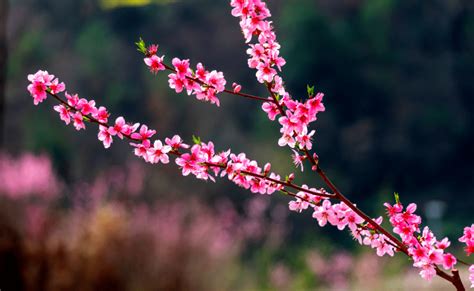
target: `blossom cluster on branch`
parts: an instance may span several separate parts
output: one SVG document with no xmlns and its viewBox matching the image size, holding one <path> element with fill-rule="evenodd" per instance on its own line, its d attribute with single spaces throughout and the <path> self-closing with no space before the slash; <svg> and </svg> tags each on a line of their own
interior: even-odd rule
<svg viewBox="0 0 474 291">
<path fill-rule="evenodd" d="M 428 226 L 424 227 L 422 232 L 420 231 L 421 217 L 415 214 L 417 207 L 415 203 L 409 204 L 405 210 L 401 203 L 397 200 L 396 204 L 392 205 L 385 203 L 390 222 L 393 227 L 393 231 L 399 235 L 407 248 L 408 253 L 413 260 L 413 266 L 421 269 L 420 274 L 424 279 L 431 280 L 436 274 L 436 265 L 442 265 L 447 270 L 453 269 L 458 260 L 450 253 L 444 251 L 451 243 L 447 237 L 443 238 L 440 242 L 433 233 Z M 398 200 L 398 194 L 395 199 Z"/>
<path fill-rule="evenodd" d="M 158 56 L 158 45 L 147 46 L 143 40 L 136 43 L 139 51 L 144 54 L 144 62 L 153 74 L 166 70 L 171 72 L 168 76 L 169 87 L 178 93 L 184 91 L 200 100 L 220 105 L 217 94 L 224 93 L 263 102 L 262 108 L 271 121 L 278 119 L 281 135 L 278 142 L 279 146 L 289 146 L 293 152 L 293 162 L 304 171 L 303 162 L 308 161 L 311 165 L 311 169 L 319 175 L 332 193 L 305 185 L 294 184 L 295 174 L 290 174 L 283 179 L 279 174 L 272 172 L 270 162 L 262 166 L 242 153 L 238 154 L 227 151 L 216 151 L 213 141 L 205 142 L 193 136 L 194 145 L 190 146 L 178 135 L 163 140 L 155 139 L 156 131 L 143 124 L 126 122 L 124 117 L 118 117 L 113 124 L 108 124 L 110 115 L 105 107 L 96 105 L 95 101 L 66 93 L 66 85 L 44 70 L 28 76 L 28 89 L 36 106 L 50 95 L 61 103 L 53 107 L 67 125 L 72 122 L 77 130 L 85 129 L 85 122 L 95 123 L 99 126 L 98 138 L 106 149 L 110 147 L 115 137 L 129 139 L 135 155 L 150 163 L 169 163 L 171 156 L 175 156 L 175 162 L 181 170 L 183 176 L 193 175 L 198 179 L 215 181 L 215 177 L 226 177 L 237 185 L 258 194 L 271 194 L 278 192 L 296 198 L 289 202 L 289 210 L 299 212 L 312 209 L 312 215 L 321 227 L 330 224 L 341 230 L 348 229 L 355 240 L 374 249 L 379 256 L 387 255 L 392 256 L 397 252 L 404 253 L 413 260 L 413 266 L 421 269 L 420 274 L 424 279 L 430 280 L 437 275 L 453 284 L 459 291 L 464 289 L 458 270 L 453 267 L 459 262 L 468 265 L 444 250 L 450 245 L 449 238 L 438 241 L 428 226 L 421 229 L 421 217 L 415 214 L 417 204 L 413 203 L 404 208 L 396 194 L 396 204 L 385 203 L 393 234 L 382 226 L 383 217 L 371 218 L 339 191 L 320 168 L 318 154 L 309 152 L 314 148 L 311 140 L 315 131 L 308 128 L 317 118 L 317 114 L 325 110 L 322 93 L 315 93 L 314 87 L 308 87 L 308 99 L 300 101 L 295 99 L 285 90 L 283 80 L 278 73 L 286 62 L 280 55 L 280 45 L 277 41 L 270 17 L 270 12 L 263 0 L 231 0 L 232 15 L 240 18 L 240 27 L 248 45 L 248 66 L 256 71 L 257 81 L 265 85 L 270 95 L 265 98 L 241 92 L 242 86 L 236 83 L 232 83 L 232 89 L 226 89 L 227 82 L 223 73 L 215 70 L 209 71 L 199 62 L 192 71 L 189 59 L 172 58 L 171 65 L 166 64 L 164 56 Z M 468 256 L 474 251 L 474 225 L 464 228 L 464 234 L 458 241 L 465 243 Z M 471 282 L 474 287 L 474 264 L 469 269 Z M 451 275 L 441 270 L 440 266 L 451 271 Z M 57 94 L 64 92 L 65 100 Z M 255 36 L 257 42 L 251 43 Z M 400 235 L 399 240 L 393 233 Z"/>
</svg>

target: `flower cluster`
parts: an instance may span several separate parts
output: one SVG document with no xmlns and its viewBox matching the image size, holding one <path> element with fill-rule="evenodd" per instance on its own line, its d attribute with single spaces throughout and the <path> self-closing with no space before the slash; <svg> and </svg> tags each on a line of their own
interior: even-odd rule
<svg viewBox="0 0 474 291">
<path fill-rule="evenodd" d="M 465 243 L 466 245 L 465 250 L 468 256 L 474 253 L 474 224 L 473 224 L 469 227 L 465 227 L 463 233 L 463 235 L 460 239 L 459 237 L 459 241 Z"/>
<path fill-rule="evenodd" d="M 329 223 L 330 225 L 335 226 L 340 230 L 344 230 L 347 226 L 354 237 L 360 244 L 367 245 L 375 249 L 376 249 L 377 255 L 382 256 L 386 254 L 393 256 L 394 254 L 394 248 L 386 236 L 375 232 L 373 227 L 369 224 L 365 223 L 365 220 L 351 209 L 343 202 L 337 203 L 333 203 L 328 199 L 324 198 L 304 192 L 298 192 L 295 200 L 289 202 L 289 209 L 292 211 L 300 212 L 309 208 L 313 208 L 313 217 L 317 220 L 320 227 L 323 227 Z M 379 224 L 382 222 L 381 217 L 374 221 Z M 303 185 L 303 188 L 308 189 L 307 185 Z M 312 188 L 311 191 L 316 190 Z"/>
<path fill-rule="evenodd" d="M 68 124 L 72 121 L 77 130 L 85 129 L 85 120 L 95 120 L 99 123 L 106 123 L 109 115 L 105 107 L 96 108 L 94 99 L 90 101 L 84 98 L 79 98 L 77 94 L 69 94 L 66 92 L 67 103 L 55 106 L 54 108 L 60 115 L 61 120 Z M 27 87 L 30 94 L 33 98 L 35 106 L 47 98 L 48 93 L 54 96 L 59 93 L 65 91 L 66 87 L 64 83 L 59 83 L 58 78 L 54 79 L 54 75 L 50 75 L 47 71 L 41 71 L 36 72 L 38 73 L 28 75 L 28 79 L 31 83 Z"/>
<path fill-rule="evenodd" d="M 253 35 L 257 36 L 258 42 L 254 44 L 249 44 L 250 48 L 247 51 L 250 57 L 248 61 L 249 68 L 257 69 L 256 78 L 261 83 L 272 83 L 277 75 L 276 66 L 281 72 L 281 67 L 287 62 L 279 54 L 280 45 L 276 40 L 276 36 L 273 30 L 271 21 L 266 20 L 271 15 L 265 3 L 260 0 L 231 0 L 232 14 L 235 17 L 240 17 L 240 26 L 247 43 L 251 42 Z"/>
<path fill-rule="evenodd" d="M 177 58 L 173 58 L 172 62 L 173 68 L 167 67 L 174 72 L 168 75 L 168 80 L 170 88 L 175 90 L 177 93 L 181 93 L 185 89 L 188 95 L 195 95 L 198 100 L 208 101 L 212 104 L 220 105 L 220 102 L 216 95 L 225 90 L 226 81 L 222 72 L 219 72 L 215 70 L 208 72 L 201 63 L 198 63 L 194 72 L 190 67 L 190 64 L 188 59 L 181 60 Z M 147 51 L 144 61 L 152 73 L 156 73 L 167 68 L 163 62 L 164 56 L 159 57 L 156 55 L 158 47 L 158 45 L 152 45 Z"/>
<path fill-rule="evenodd" d="M 39 70 L 37 73 L 28 75 L 28 79 L 31 83 L 29 84 L 27 88 L 34 100 L 34 104 L 37 105 L 47 98 L 47 90 L 49 89 L 52 94 L 56 94 L 64 91 L 65 87 L 64 83 L 58 81 L 60 80 L 54 78 L 54 75 L 51 75 L 46 71 Z"/>
<path fill-rule="evenodd" d="M 216 153 L 212 142 L 205 143 L 201 142 L 192 146 L 189 153 L 185 153 L 176 159 L 176 164 L 182 168 L 182 173 L 185 177 L 191 173 L 199 179 L 216 181 L 211 174 L 222 177 L 226 176 L 237 185 L 249 190 L 253 193 L 266 194 L 271 194 L 283 188 L 282 184 L 274 182 L 280 180 L 280 176 L 274 173 L 270 173 L 271 166 L 268 162 L 262 169 L 255 160 L 251 160 L 243 153 L 236 155 L 229 150 L 218 153 Z"/>
<path fill-rule="evenodd" d="M 280 131 L 282 135 L 278 142 L 279 146 L 284 146 L 288 145 L 292 148 L 298 147 L 300 149 L 312 150 L 312 137 L 315 133 L 314 129 L 310 132 L 308 128 L 309 124 L 317 119 L 317 113 L 326 110 L 322 102 L 323 94 L 319 93 L 314 96 L 312 96 L 303 103 L 292 99 L 288 95 L 282 98 L 280 102 L 286 107 L 285 114 L 278 119 L 281 126 Z M 262 108 L 266 111 L 270 119 L 275 117 L 274 112 L 279 109 L 276 104 L 269 104 L 268 102 L 263 104 Z"/>
<path fill-rule="evenodd" d="M 149 129 L 147 125 L 137 123 L 133 124 L 127 123 L 123 117 L 118 117 L 112 127 L 107 124 L 110 115 L 105 107 L 101 106 L 97 108 L 95 100 L 88 100 L 84 98 L 79 98 L 78 94 L 69 94 L 65 92 L 66 101 L 59 105 L 54 106 L 54 110 L 58 112 L 61 120 L 68 124 L 72 122 L 76 130 L 86 129 L 85 121 L 91 121 L 99 124 L 98 138 L 103 144 L 105 148 L 109 148 L 113 141 L 113 137 L 116 136 L 121 139 L 126 137 L 136 142 L 130 144 L 135 148 L 133 153 L 150 163 L 156 163 L 160 162 L 165 164 L 169 162 L 168 154 L 172 149 L 176 149 L 180 147 L 187 147 L 187 145 L 183 144 L 180 137 L 176 136 L 171 139 L 167 138 L 164 146 L 161 140 L 156 140 L 152 143 L 150 139 L 157 131 Z M 27 76 L 31 83 L 28 87 L 30 93 L 34 100 L 35 105 L 47 98 L 48 93 L 59 98 L 56 94 L 66 89 L 64 83 L 58 83 L 58 79 L 53 79 L 55 75 L 50 75 L 45 71 L 38 71 L 36 74 Z"/>
<path fill-rule="evenodd" d="M 474 224 L 473 224 L 469 227 L 469 226 L 465 227 L 463 231 L 463 236 L 459 237 L 459 241 L 464 243 L 466 244 L 465 251 L 468 256 L 470 256 L 473 252 L 474 254 Z M 469 266 L 469 279 L 471 283 L 471 288 L 474 288 L 474 265 Z"/>
<path fill-rule="evenodd" d="M 398 201 L 395 205 L 385 204 L 390 221 L 393 227 L 393 231 L 401 237 L 403 244 L 407 247 L 408 253 L 413 260 L 413 266 L 421 269 L 420 273 L 421 277 L 427 280 L 431 280 L 436 274 L 436 266 L 441 265 L 447 270 L 452 269 L 458 260 L 450 253 L 445 252 L 445 249 L 450 246 L 450 242 L 447 237 L 438 242 L 432 231 L 426 226 L 420 232 L 421 217 L 415 214 L 417 207 L 415 203 L 409 204 L 406 208 Z"/>
<path fill-rule="evenodd" d="M 169 163 L 169 153 L 177 156 L 176 163 L 181 169 L 184 176 L 192 174 L 199 179 L 215 181 L 215 177 L 226 177 L 239 186 L 249 190 L 253 193 L 270 194 L 283 189 L 288 184 L 289 178 L 286 182 L 280 181 L 280 175 L 270 172 L 271 166 L 268 162 L 262 169 L 257 162 L 246 157 L 245 153 L 235 154 L 228 150 L 216 154 L 213 142 L 203 143 L 198 139 L 192 147 L 184 143 L 180 136 L 176 135 L 171 138 L 165 138 L 164 144 L 160 139 L 152 141 L 152 137 L 156 134 L 156 130 L 150 129 L 146 124 L 129 123 L 121 116 L 115 119 L 114 125 L 108 125 L 109 114 L 106 108 L 102 106 L 97 108 L 95 101 L 81 98 L 76 94 L 65 93 L 66 101 L 62 100 L 58 95 L 54 94 L 48 82 L 43 82 L 45 86 L 42 92 L 52 94 L 62 104 L 54 106 L 55 111 L 59 112 L 61 120 L 68 124 L 72 121 L 77 130 L 85 129 L 85 122 L 92 122 L 97 123 L 99 127 L 98 138 L 103 144 L 105 148 L 109 148 L 113 141 L 113 136 L 122 139 L 127 138 L 131 140 L 130 144 L 134 149 L 134 154 L 150 163 Z M 48 80 L 53 78 L 40 70 L 36 75 Z M 307 190 L 313 193 L 325 193 L 312 189 Z M 34 91 L 33 98 L 37 99 L 37 91 Z M 313 195 L 314 201 L 322 198 Z M 182 70 L 177 63 L 177 73 Z M 33 83 L 38 78 L 31 78 Z M 294 175 L 290 174 L 291 180 L 294 179 Z M 185 149 L 184 153 L 179 151 Z M 64 89 L 65 85 L 61 83 Z"/>
<path fill-rule="evenodd" d="M 271 15 L 265 3 L 260 0 L 231 0 L 232 16 L 240 17 L 240 25 L 247 43 L 252 40 L 253 35 L 256 35 L 258 42 L 254 44 L 250 44 L 247 52 L 250 57 L 248 61 L 249 68 L 257 69 L 256 77 L 258 81 L 267 85 L 272 94 L 268 102 L 263 103 L 262 108 L 267 114 L 270 120 L 275 120 L 276 116 L 280 114 L 282 115 L 278 120 L 282 127 L 281 130 L 282 135 L 278 142 L 280 146 L 289 146 L 293 148 L 298 145 L 300 149 L 311 149 L 312 145 L 311 141 L 314 131 L 309 131 L 308 127 L 309 123 L 315 121 L 317 113 L 325 110 L 324 105 L 322 103 L 323 94 L 319 93 L 315 95 L 311 94 L 309 99 L 303 103 L 295 100 L 285 91 L 282 78 L 277 73 L 276 68 L 281 71 L 281 67 L 287 62 L 280 56 L 280 45 L 276 40 L 276 36 L 272 26 L 272 21 L 265 20 Z"/>
</svg>

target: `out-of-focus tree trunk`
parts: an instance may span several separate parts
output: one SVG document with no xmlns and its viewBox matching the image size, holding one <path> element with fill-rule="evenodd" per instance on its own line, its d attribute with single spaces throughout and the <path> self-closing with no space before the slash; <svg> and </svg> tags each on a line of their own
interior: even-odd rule
<svg viewBox="0 0 474 291">
<path fill-rule="evenodd" d="M 6 83 L 7 65 L 7 27 L 8 5 L 8 0 L 0 0 L 0 148 L 4 147 L 3 146 L 4 138 L 5 116 Z"/>
</svg>

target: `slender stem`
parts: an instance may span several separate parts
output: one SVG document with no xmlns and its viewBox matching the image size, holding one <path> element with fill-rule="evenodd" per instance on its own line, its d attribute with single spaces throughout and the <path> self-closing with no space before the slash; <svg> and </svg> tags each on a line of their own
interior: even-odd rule
<svg viewBox="0 0 474 291">
<path fill-rule="evenodd" d="M 457 259 L 457 263 L 458 262 L 466 266 L 470 266 L 472 265 L 460 259 Z"/>
</svg>

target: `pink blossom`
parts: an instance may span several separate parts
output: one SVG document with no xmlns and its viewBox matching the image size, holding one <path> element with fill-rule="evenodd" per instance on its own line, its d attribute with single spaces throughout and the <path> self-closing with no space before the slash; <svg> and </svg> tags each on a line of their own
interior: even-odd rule
<svg viewBox="0 0 474 291">
<path fill-rule="evenodd" d="M 428 259 L 428 252 L 429 250 L 427 248 L 420 245 L 418 245 L 414 247 L 408 249 L 410 255 L 411 255 L 415 262 L 422 261 L 427 261 Z"/>
<path fill-rule="evenodd" d="M 59 83 L 59 81 L 57 78 L 53 80 L 49 86 L 50 92 L 53 94 L 57 94 L 63 92 L 65 89 L 65 84 L 63 82 Z"/>
<path fill-rule="evenodd" d="M 390 244 L 385 241 L 384 236 L 380 235 L 377 237 L 380 239 L 376 240 L 374 245 L 376 249 L 376 252 L 378 256 L 383 256 L 386 254 L 388 254 L 390 256 L 394 256 L 394 252 L 393 248 Z"/>
<path fill-rule="evenodd" d="M 151 72 L 155 74 L 162 70 L 165 70 L 165 66 L 163 64 L 163 58 L 165 57 L 159 57 L 154 54 L 149 57 L 145 58 L 144 59 L 145 64 L 149 67 Z"/>
<path fill-rule="evenodd" d="M 178 78 L 184 78 L 190 74 L 191 72 L 189 66 L 189 60 L 185 59 L 186 60 L 181 60 L 178 58 L 173 58 L 172 63 L 176 71 L 176 74 Z"/>
<path fill-rule="evenodd" d="M 473 252 L 474 254 L 474 241 L 472 240 L 471 240 L 466 243 L 466 247 L 464 249 L 467 255 L 470 256 Z"/>
<path fill-rule="evenodd" d="M 345 213 L 345 219 L 347 222 L 348 227 L 352 230 L 350 231 L 355 231 L 355 230 L 358 226 L 359 223 L 360 225 L 363 221 L 364 223 L 364 219 L 358 215 L 358 214 L 351 210 L 350 210 Z"/>
<path fill-rule="evenodd" d="M 193 172 L 197 172 L 201 167 L 199 164 L 200 160 L 199 154 L 199 150 L 200 146 L 199 145 L 195 145 L 191 148 L 191 152 L 189 153 L 182 154 L 181 156 L 176 159 L 176 164 L 181 167 L 183 176 L 186 176 Z"/>
<path fill-rule="evenodd" d="M 434 276 L 436 275 L 436 271 L 433 265 L 427 264 L 426 264 L 422 266 L 422 270 L 420 272 L 420 276 L 424 279 L 428 281 L 431 281 Z"/>
<path fill-rule="evenodd" d="M 27 88 L 33 98 L 35 106 L 36 105 L 37 105 L 47 98 L 47 94 L 46 93 L 47 87 L 44 82 L 36 81 L 34 81 L 30 84 L 29 84 Z"/>
<path fill-rule="evenodd" d="M 219 92 L 221 92 L 225 90 L 226 81 L 222 72 L 218 72 L 214 70 L 213 69 L 206 77 L 206 84 L 211 86 Z"/>
<path fill-rule="evenodd" d="M 206 81 L 206 77 L 209 72 L 206 70 L 205 69 L 202 63 L 197 63 L 195 73 L 195 77 L 199 79 L 200 81 L 204 82 Z"/>
<path fill-rule="evenodd" d="M 132 133 L 131 137 L 134 139 L 140 140 L 145 143 L 148 140 L 157 132 L 154 130 L 150 129 L 149 130 L 147 125 L 142 124 L 138 133 Z"/>
<path fill-rule="evenodd" d="M 153 45 L 148 46 L 147 50 L 147 54 L 151 56 L 151 55 L 155 55 L 157 53 L 159 46 L 160 45 L 155 44 L 151 44 Z"/>
<path fill-rule="evenodd" d="M 298 165 L 301 169 L 302 172 L 304 169 L 303 163 L 306 158 L 305 154 L 300 156 L 299 153 L 294 150 L 292 150 L 294 154 L 292 156 L 293 162 L 296 167 L 298 167 Z"/>
<path fill-rule="evenodd" d="M 258 178 L 254 178 L 252 181 L 250 190 L 252 193 L 256 193 L 265 194 L 267 191 L 267 184 L 265 180 Z"/>
<path fill-rule="evenodd" d="M 403 206 L 399 203 L 394 204 L 393 206 L 388 203 L 384 203 L 385 208 L 386 206 L 388 216 L 391 217 L 392 217 L 403 211 Z"/>
<path fill-rule="evenodd" d="M 436 247 L 440 249 L 444 249 L 443 250 L 449 247 L 451 243 L 447 237 L 446 237 L 440 241 L 436 243 Z"/>
<path fill-rule="evenodd" d="M 269 61 L 265 61 L 258 64 L 256 68 L 258 70 L 256 74 L 257 80 L 262 83 L 267 82 L 269 83 L 273 81 L 273 79 L 276 74 L 276 70 L 271 67 L 271 63 Z"/>
<path fill-rule="evenodd" d="M 134 147 L 134 154 L 138 157 L 140 157 L 147 161 L 148 163 L 149 159 L 148 153 L 149 145 L 141 143 L 141 144 L 134 143 L 130 143 L 131 146 Z"/>
<path fill-rule="evenodd" d="M 305 104 L 308 108 L 310 116 L 311 115 L 315 115 L 319 112 L 325 111 L 325 108 L 323 103 L 322 102 L 324 95 L 323 93 L 317 93 L 316 96 L 313 97 L 307 100 Z"/>
<path fill-rule="evenodd" d="M 167 145 L 163 146 L 162 142 L 160 140 L 156 140 L 151 148 L 148 149 L 149 161 L 152 163 L 156 163 L 160 162 L 164 164 L 170 163 L 169 162 L 169 158 L 167 154 L 167 153 L 171 151 L 171 147 Z"/>
<path fill-rule="evenodd" d="M 442 264 L 444 263 L 443 250 L 438 249 L 431 247 L 429 251 L 428 258 L 428 262 L 432 263 L 433 264 Z"/>
<path fill-rule="evenodd" d="M 283 134 L 278 141 L 278 145 L 282 147 L 287 145 L 292 148 L 294 148 L 296 144 L 296 142 L 292 135 L 284 133 Z M 284 131 L 283 127 L 281 130 L 282 131 Z"/>
<path fill-rule="evenodd" d="M 94 114 L 97 110 L 97 108 L 95 106 L 95 101 L 93 100 L 89 100 L 82 98 L 77 102 L 76 109 L 79 109 L 83 115 L 85 115 Z"/>
<path fill-rule="evenodd" d="M 107 124 L 108 118 L 110 115 L 105 107 L 101 106 L 96 110 L 96 111 L 92 113 L 92 116 L 99 121 Z"/>
<path fill-rule="evenodd" d="M 176 74 L 173 73 L 168 75 L 169 78 L 168 83 L 169 81 L 169 86 L 170 88 L 175 90 L 177 94 L 182 92 L 184 87 L 185 87 L 186 81 L 186 80 L 181 78 Z"/>
<path fill-rule="evenodd" d="M 276 115 L 278 115 L 280 113 L 277 105 L 273 102 L 264 102 L 262 105 L 262 109 L 268 114 L 268 118 L 273 121 L 274 120 L 275 120 Z"/>
<path fill-rule="evenodd" d="M 121 116 L 117 118 L 116 118 L 114 126 L 110 127 L 109 131 L 111 135 L 116 135 L 120 138 L 123 139 L 123 133 L 126 132 L 127 132 L 128 126 L 125 121 L 125 119 Z"/>
<path fill-rule="evenodd" d="M 457 260 L 452 254 L 448 253 L 443 255 L 443 267 L 447 270 L 449 270 L 453 268 L 453 267 L 457 262 Z"/>
<path fill-rule="evenodd" d="M 77 113 L 72 114 L 73 122 L 74 126 L 76 129 L 77 130 L 85 129 L 85 125 L 83 119 L 83 115 L 79 112 L 75 112 Z"/>
<path fill-rule="evenodd" d="M 309 194 L 303 191 L 299 191 L 296 195 L 297 196 L 295 201 L 290 201 L 289 204 L 289 209 L 292 211 L 301 212 L 302 210 L 306 210 L 310 206 L 312 201 L 314 201 L 314 195 Z M 302 185 L 303 190 L 304 189 L 308 189 L 310 188 L 306 185 Z M 310 189 L 311 190 L 316 190 L 314 189 Z"/>
<path fill-rule="evenodd" d="M 79 99 L 78 94 L 71 95 L 66 92 L 65 95 L 66 96 L 68 105 L 74 108 L 78 105 L 79 101 Z"/>
<path fill-rule="evenodd" d="M 312 217 L 318 220 L 318 224 L 322 227 L 326 225 L 328 221 L 335 221 L 336 219 L 336 214 L 333 209 L 331 202 L 328 200 L 324 200 L 321 206 L 315 207 Z"/>
<path fill-rule="evenodd" d="M 281 77 L 277 75 L 274 78 L 274 80 L 271 91 L 280 95 L 285 95 L 286 92 L 283 86 L 283 81 Z"/>
<path fill-rule="evenodd" d="M 55 107 L 54 105 L 54 110 L 58 112 L 60 115 L 60 119 L 64 121 L 67 125 L 69 124 L 71 119 L 70 116 L 71 112 L 70 114 L 69 108 L 68 110 L 64 105 L 56 105 Z"/>
<path fill-rule="evenodd" d="M 104 148 L 109 148 L 113 141 L 112 135 L 111 134 L 108 128 L 104 126 L 99 126 L 99 128 L 98 139 L 103 142 Z"/>
<path fill-rule="evenodd" d="M 310 131 L 312 132 L 307 133 L 307 127 L 303 127 L 303 128 L 302 132 L 298 135 L 296 137 L 296 141 L 298 142 L 299 146 L 300 149 L 304 149 L 311 150 L 312 148 L 312 138 L 315 133 L 315 130 Z"/>
<path fill-rule="evenodd" d="M 129 123 L 127 123 L 126 126 L 123 126 L 121 131 L 123 135 L 129 136 L 133 133 L 139 128 L 140 124 L 138 123 L 133 124 Z"/>
<path fill-rule="evenodd" d="M 178 150 L 179 148 L 183 148 L 185 149 L 189 148 L 189 145 L 185 144 L 179 135 L 175 135 L 170 139 L 171 138 L 166 138 L 165 141 L 165 143 L 173 149 Z"/>
<path fill-rule="evenodd" d="M 279 118 L 279 122 L 282 126 L 282 133 L 289 135 L 293 135 L 293 132 L 300 132 L 303 128 L 303 124 L 298 120 L 297 116 L 292 113 L 287 111 L 287 112 L 286 116 L 283 116 Z"/>
<path fill-rule="evenodd" d="M 473 224 L 469 227 L 465 227 L 463 231 L 463 236 L 459 238 L 459 241 L 462 242 L 466 243 L 470 241 L 474 240 L 474 224 Z"/>
<path fill-rule="evenodd" d="M 218 106 L 220 106 L 220 102 L 216 95 L 217 91 L 214 88 L 208 87 L 205 88 L 200 90 L 195 90 L 196 98 L 199 100 L 209 101 L 211 104 L 215 104 Z"/>
</svg>

